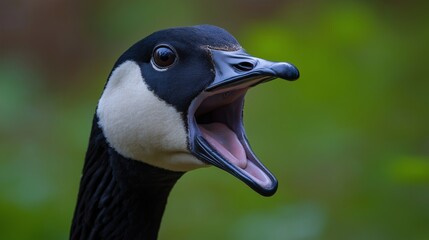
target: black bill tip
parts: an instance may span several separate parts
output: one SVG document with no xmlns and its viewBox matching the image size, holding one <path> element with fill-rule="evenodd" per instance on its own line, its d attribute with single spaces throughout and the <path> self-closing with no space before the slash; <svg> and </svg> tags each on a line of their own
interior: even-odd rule
<svg viewBox="0 0 429 240">
<path fill-rule="evenodd" d="M 275 73 L 277 77 L 288 80 L 293 81 L 298 79 L 300 75 L 299 70 L 293 65 L 289 63 L 281 62 L 277 63 L 275 63 L 271 68 Z"/>
</svg>

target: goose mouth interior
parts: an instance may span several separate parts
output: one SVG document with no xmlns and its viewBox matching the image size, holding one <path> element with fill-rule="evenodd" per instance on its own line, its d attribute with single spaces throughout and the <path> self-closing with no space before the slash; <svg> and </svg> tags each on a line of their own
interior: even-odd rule
<svg viewBox="0 0 429 240">
<path fill-rule="evenodd" d="M 257 192 L 265 196 L 269 196 L 275 193 L 277 186 L 277 180 L 257 158 L 253 152 L 247 140 L 243 123 L 243 114 L 244 98 L 249 87 L 258 84 L 265 79 L 251 81 L 251 84 L 239 84 L 242 86 L 236 86 L 215 91 L 205 92 L 201 93 L 192 103 L 188 113 L 188 121 L 190 149 L 195 156 L 204 162 L 218 167 L 228 172 L 241 180 Z"/>
</svg>

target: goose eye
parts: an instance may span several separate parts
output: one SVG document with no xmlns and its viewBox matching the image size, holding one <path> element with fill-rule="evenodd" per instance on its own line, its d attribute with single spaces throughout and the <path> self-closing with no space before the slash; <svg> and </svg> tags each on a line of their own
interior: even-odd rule
<svg viewBox="0 0 429 240">
<path fill-rule="evenodd" d="M 164 69 L 172 65 L 175 61 L 177 57 L 177 55 L 175 51 L 173 51 L 171 47 L 167 46 L 160 46 L 156 47 L 154 51 L 153 50 L 152 60 L 155 66 L 161 69 Z"/>
</svg>

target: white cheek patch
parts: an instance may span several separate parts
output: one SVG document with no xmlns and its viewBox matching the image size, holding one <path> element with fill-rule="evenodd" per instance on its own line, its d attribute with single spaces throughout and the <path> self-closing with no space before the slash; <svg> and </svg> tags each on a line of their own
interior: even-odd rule
<svg viewBox="0 0 429 240">
<path fill-rule="evenodd" d="M 172 106 L 158 98 L 153 92 L 149 90 L 141 74 L 139 66 L 135 62 L 127 61 L 118 66 L 112 73 L 100 100 L 98 104 L 97 113 L 99 120 L 99 124 L 110 146 L 125 157 L 145 162 L 158 167 L 175 171 L 185 171 L 205 166 L 205 164 L 194 157 L 187 148 L 187 136 L 184 122 L 179 112 Z"/>
</svg>

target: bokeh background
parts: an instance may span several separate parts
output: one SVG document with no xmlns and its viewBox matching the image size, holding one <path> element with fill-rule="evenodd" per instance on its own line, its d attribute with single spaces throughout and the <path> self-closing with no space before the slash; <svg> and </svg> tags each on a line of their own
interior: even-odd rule
<svg viewBox="0 0 429 240">
<path fill-rule="evenodd" d="M 245 123 L 250 141 L 259 157 L 279 178 L 278 194 L 270 198 L 261 197 L 235 178 L 213 167 L 188 173 L 178 183 L 171 194 L 160 232 L 160 239 L 310 240 L 317 239 L 429 239 L 429 83 L 428 79 L 429 31 L 428 4 L 423 1 L 344 1 L 218 0 L 150 1 L 128 0 L 87 1 L 79 0 L 1 0 L 0 8 L 0 239 L 67 239 L 94 110 L 107 76 L 116 58 L 133 43 L 156 30 L 176 26 L 208 23 L 224 27 L 237 37 L 245 49 L 253 55 L 272 60 L 293 62 L 300 69 L 302 76 L 297 82 L 274 81 L 251 90 L 246 98 Z"/>
</svg>

